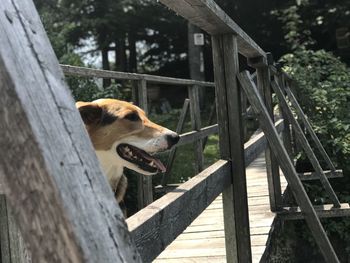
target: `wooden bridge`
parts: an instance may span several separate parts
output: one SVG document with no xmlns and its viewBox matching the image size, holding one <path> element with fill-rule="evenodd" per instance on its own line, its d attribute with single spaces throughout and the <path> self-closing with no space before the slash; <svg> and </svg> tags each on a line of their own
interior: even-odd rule
<svg viewBox="0 0 350 263">
<path fill-rule="evenodd" d="M 199 174 L 153 203 L 151 177 L 139 178 L 139 206 L 144 208 L 125 221 L 106 180 L 102 174 L 82 122 L 64 80 L 63 73 L 51 48 L 34 6 L 31 0 L 3 0 L 0 9 L 0 153 L 0 181 L 3 195 L 0 200 L 1 224 L 0 238 L 2 262 L 28 262 L 29 258 L 34 262 L 142 262 L 160 261 L 171 254 L 172 245 L 165 250 L 178 236 L 181 240 L 190 233 L 186 228 L 195 228 L 201 218 L 196 219 L 202 212 L 210 214 L 213 207 L 222 204 L 224 232 L 220 232 L 220 240 L 225 239 L 225 252 L 221 250 L 221 256 L 225 255 L 227 262 L 238 262 L 245 263 L 259 260 L 265 242 L 254 237 L 257 232 L 254 218 L 260 218 L 272 222 L 274 214 L 283 219 L 305 219 L 327 263 L 339 261 L 318 217 L 348 216 L 350 212 L 348 204 L 340 204 L 327 178 L 340 176 L 320 143 L 292 93 L 295 84 L 290 76 L 275 68 L 270 55 L 265 52 L 233 21 L 212 0 L 159 0 L 164 4 L 212 36 L 212 42 L 215 83 L 185 80 L 146 75 L 93 70 L 63 66 L 64 73 L 83 76 L 133 80 L 135 84 L 135 98 L 140 106 L 147 110 L 147 84 L 152 82 L 186 86 L 189 90 L 190 108 L 193 131 L 182 135 L 179 144 L 194 143 Z M 203 86 L 215 86 L 218 124 L 202 128 L 198 100 L 198 89 Z M 263 132 L 244 145 L 243 136 L 242 97 L 244 102 L 248 99 Z M 332 202 L 328 205 L 314 208 L 302 185 L 301 179 L 319 179 Z M 216 131 L 220 135 L 220 160 L 203 170 L 203 139 Z M 305 151 L 315 170 L 314 174 L 297 175 L 292 160 L 295 142 Z M 282 197 L 282 189 L 285 185 L 280 176 L 280 168 L 299 207 L 285 207 Z M 321 155 L 328 165 L 329 171 L 323 171 L 300 126 L 299 121 L 304 125 Z M 253 184 L 245 168 L 261 162 L 261 152 L 265 153 L 266 178 L 260 179 L 265 173 L 252 177 Z M 277 96 L 284 121 L 273 119 L 272 90 Z M 246 58 L 257 80 L 247 71 L 239 72 L 239 53 Z M 252 204 L 254 189 L 261 191 L 268 200 L 263 201 L 264 206 Z M 263 193 L 261 179 L 268 184 Z M 259 233 L 266 238 L 268 228 Z M 282 132 L 283 141 L 278 135 Z M 293 112 L 299 116 L 297 121 Z"/>
<path fill-rule="evenodd" d="M 205 263 L 203 262 L 217 263 L 226 261 L 225 240 L 225 236 L 223 215 L 222 196 L 220 195 L 210 204 L 206 210 L 188 226 L 184 232 L 180 235 L 158 256 L 154 262 L 165 263 L 181 262 L 186 263 Z M 275 213 L 270 211 L 269 198 L 269 193 L 267 184 L 265 156 L 262 154 L 246 168 L 248 201 L 249 211 L 249 220 L 251 240 L 252 262 L 260 262 L 269 240 L 271 228 L 275 219 Z M 281 180 L 282 192 L 288 183 L 282 175 Z"/>
</svg>

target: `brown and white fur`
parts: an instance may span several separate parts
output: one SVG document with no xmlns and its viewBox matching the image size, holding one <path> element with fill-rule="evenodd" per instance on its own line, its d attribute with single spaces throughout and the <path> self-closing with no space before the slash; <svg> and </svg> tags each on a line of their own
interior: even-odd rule
<svg viewBox="0 0 350 263">
<path fill-rule="evenodd" d="M 116 199 L 119 203 L 123 200 L 127 186 L 127 179 L 123 173 L 124 166 L 128 168 L 145 175 L 150 175 L 165 171 L 164 165 L 157 159 L 150 155 L 169 149 L 178 142 L 179 138 L 178 134 L 152 122 L 147 118 L 144 111 L 138 107 L 128 102 L 112 99 L 101 99 L 91 102 L 77 102 L 76 105 L 81 115 L 103 170 L 112 188 L 115 192 Z"/>
</svg>

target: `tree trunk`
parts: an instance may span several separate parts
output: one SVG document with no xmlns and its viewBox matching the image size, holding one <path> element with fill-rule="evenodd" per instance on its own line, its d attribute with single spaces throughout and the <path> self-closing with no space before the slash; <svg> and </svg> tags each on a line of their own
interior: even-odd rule
<svg viewBox="0 0 350 263">
<path fill-rule="evenodd" d="M 136 48 L 136 41 L 135 36 L 134 34 L 129 32 L 128 36 L 129 44 L 129 53 L 130 51 L 129 58 L 129 69 L 128 67 L 129 72 L 137 72 L 137 65 Z"/>
<path fill-rule="evenodd" d="M 202 33 L 202 31 L 197 27 L 189 23 L 188 24 L 188 57 L 190 73 L 190 78 L 196 80 L 205 80 L 204 69 L 204 58 L 202 48 L 202 46 L 196 45 L 194 43 L 194 33 Z M 199 91 L 199 100 L 200 106 L 203 106 L 204 102 L 204 92 L 205 92 L 204 88 L 200 88 Z"/>
<path fill-rule="evenodd" d="M 125 44 L 125 39 L 122 37 L 118 39 L 116 39 L 115 44 L 115 58 L 116 62 L 115 67 L 116 71 L 120 71 L 125 72 L 126 70 L 126 63 Z"/>
<path fill-rule="evenodd" d="M 109 49 L 108 46 L 106 47 L 102 47 L 101 51 L 102 55 L 102 66 L 104 70 L 110 70 L 110 66 L 108 58 L 108 53 Z M 109 79 L 103 79 L 103 87 L 107 87 L 111 85 L 111 80 Z"/>
</svg>

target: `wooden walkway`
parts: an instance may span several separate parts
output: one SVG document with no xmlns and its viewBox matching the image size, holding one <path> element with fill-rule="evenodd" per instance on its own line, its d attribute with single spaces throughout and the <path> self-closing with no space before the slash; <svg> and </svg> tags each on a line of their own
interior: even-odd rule
<svg viewBox="0 0 350 263">
<path fill-rule="evenodd" d="M 162 252 L 154 262 L 164 262 L 170 263 L 175 262 L 190 263 L 217 263 L 226 262 L 225 253 L 225 244 L 222 203 L 222 196 L 220 195 L 179 237 Z M 267 181 L 266 175 L 265 159 L 263 153 L 246 169 L 248 192 L 248 197 L 252 251 L 253 262 L 259 262 L 261 257 L 264 252 L 267 239 L 275 214 L 270 211 Z M 287 184 L 285 178 L 281 176 L 282 193 Z"/>
</svg>

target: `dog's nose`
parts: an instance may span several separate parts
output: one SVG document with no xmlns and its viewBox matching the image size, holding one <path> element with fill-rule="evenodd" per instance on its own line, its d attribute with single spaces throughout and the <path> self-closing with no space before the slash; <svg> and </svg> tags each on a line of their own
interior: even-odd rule
<svg viewBox="0 0 350 263">
<path fill-rule="evenodd" d="M 173 145 L 177 144 L 180 138 L 180 137 L 177 133 L 174 133 L 166 135 L 166 137 L 168 144 L 168 148 L 170 149 Z"/>
</svg>

